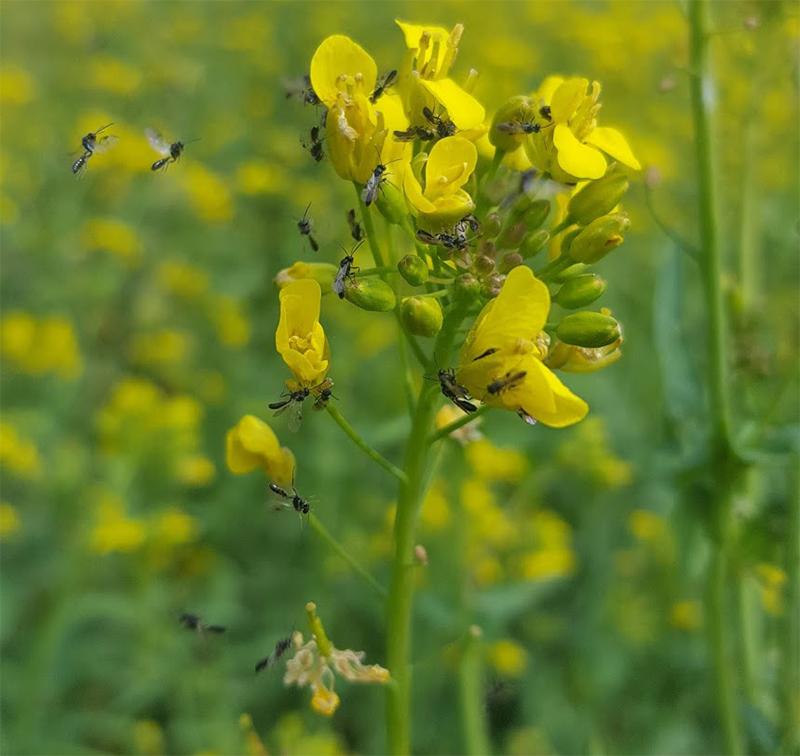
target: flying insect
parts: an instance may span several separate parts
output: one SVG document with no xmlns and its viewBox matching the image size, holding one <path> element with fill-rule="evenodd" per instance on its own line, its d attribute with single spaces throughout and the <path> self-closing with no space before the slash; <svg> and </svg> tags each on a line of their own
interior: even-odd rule
<svg viewBox="0 0 800 756">
<path fill-rule="evenodd" d="M 307 515 L 310 511 L 310 505 L 308 501 L 299 495 L 292 484 L 292 492 L 290 493 L 282 487 L 276 484 L 271 482 L 268 487 L 272 492 L 285 501 L 284 508 L 292 507 L 299 515 Z"/>
<path fill-rule="evenodd" d="M 164 156 L 152 163 L 151 170 L 155 172 L 164 169 L 171 163 L 177 162 L 180 158 L 187 144 L 179 140 L 171 143 L 167 142 L 160 134 L 151 128 L 147 128 L 144 132 L 151 147 L 157 152 Z"/>
<path fill-rule="evenodd" d="M 204 633 L 208 632 L 218 634 L 223 634 L 226 630 L 225 626 L 204 623 L 198 615 L 191 613 L 182 613 L 179 617 L 179 622 L 187 629 L 195 631 L 199 633 Z"/>
<path fill-rule="evenodd" d="M 311 203 L 308 204 L 301 219 L 297 221 L 297 226 L 299 231 L 302 236 L 306 236 L 309 240 L 310 246 L 315 253 L 319 250 L 319 246 L 312 232 L 312 220 L 308 214 L 310 209 Z"/>
<path fill-rule="evenodd" d="M 255 666 L 255 672 L 257 673 L 274 665 L 286 652 L 291 647 L 292 641 L 291 636 L 288 636 L 279 640 L 270 654 L 259 661 Z"/>
</svg>

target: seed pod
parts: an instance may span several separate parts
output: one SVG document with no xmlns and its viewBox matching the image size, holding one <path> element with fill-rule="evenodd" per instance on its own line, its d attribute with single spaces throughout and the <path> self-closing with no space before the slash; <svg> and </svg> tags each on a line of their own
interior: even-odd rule
<svg viewBox="0 0 800 756">
<path fill-rule="evenodd" d="M 577 312 L 566 316 L 557 326 L 556 333 L 559 339 L 564 343 L 582 347 L 601 347 L 609 345 L 620 338 L 621 332 L 619 324 L 613 317 L 597 312 Z"/>
<path fill-rule="evenodd" d="M 570 266 L 554 276 L 554 282 L 563 283 L 583 273 L 587 270 L 588 266 L 582 263 L 577 263 Z"/>
<path fill-rule="evenodd" d="M 389 223 L 396 225 L 402 225 L 408 214 L 408 210 L 403 192 L 391 180 L 387 180 L 381 185 L 376 198 L 375 203 L 379 211 Z"/>
<path fill-rule="evenodd" d="M 599 298 L 606 291 L 607 282 L 595 274 L 583 274 L 575 277 L 564 283 L 553 298 L 554 302 L 566 309 L 576 309 L 590 304 Z"/>
<path fill-rule="evenodd" d="M 594 220 L 610 212 L 617 206 L 628 189 L 629 185 L 627 177 L 618 164 L 614 164 L 603 177 L 590 182 L 570 199 L 567 210 L 569 219 L 585 227 Z"/>
<path fill-rule="evenodd" d="M 441 329 L 443 322 L 443 313 L 438 300 L 431 297 L 414 296 L 401 299 L 399 311 L 401 320 L 406 328 L 414 335 L 431 338 L 436 335 Z"/>
<path fill-rule="evenodd" d="M 429 277 L 429 271 L 427 263 L 419 256 L 415 254 L 408 254 L 399 261 L 397 266 L 400 273 L 406 282 L 413 286 L 417 286 L 421 285 L 427 281 Z"/>
<path fill-rule="evenodd" d="M 345 282 L 345 296 L 348 301 L 364 310 L 384 312 L 394 309 L 396 302 L 396 298 L 394 292 L 389 285 L 379 278 L 347 279 Z"/>
<path fill-rule="evenodd" d="M 624 241 L 624 233 L 630 225 L 629 217 L 623 213 L 602 216 L 594 220 L 576 236 L 569 248 L 569 253 L 573 260 L 589 264 L 596 263 Z"/>
<path fill-rule="evenodd" d="M 550 235 L 548 231 L 544 229 L 540 229 L 526 235 L 522 242 L 520 249 L 520 253 L 523 258 L 527 259 L 532 257 L 542 250 L 550 239 Z"/>
</svg>

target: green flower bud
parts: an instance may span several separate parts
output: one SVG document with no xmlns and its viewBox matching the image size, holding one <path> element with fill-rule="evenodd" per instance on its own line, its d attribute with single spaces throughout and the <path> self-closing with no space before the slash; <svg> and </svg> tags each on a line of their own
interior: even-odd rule
<svg viewBox="0 0 800 756">
<path fill-rule="evenodd" d="M 353 304 L 365 310 L 382 312 L 394 309 L 397 301 L 393 290 L 386 282 L 377 278 L 360 278 L 353 279 L 347 278 L 345 282 L 345 297 Z"/>
<path fill-rule="evenodd" d="M 621 336 L 621 330 L 619 324 L 613 317 L 597 312 L 577 312 L 566 316 L 557 326 L 556 333 L 559 339 L 564 343 L 576 346 L 596 348 L 606 346 L 618 340 Z"/>
<path fill-rule="evenodd" d="M 507 273 L 514 268 L 524 263 L 523 262 L 523 257 L 517 252 L 510 252 L 504 255 L 499 266 L 500 273 Z"/>
<path fill-rule="evenodd" d="M 501 248 L 515 248 L 519 246 L 527 230 L 524 223 L 520 222 L 506 227 L 503 232 L 497 240 L 497 246 Z"/>
<path fill-rule="evenodd" d="M 489 140 L 496 147 L 505 152 L 512 152 L 520 146 L 527 135 L 522 131 L 517 134 L 508 133 L 501 124 L 520 123 L 531 122 L 536 114 L 536 109 L 531 98 L 519 95 L 511 98 L 502 105 L 495 114 L 489 133 Z"/>
<path fill-rule="evenodd" d="M 532 232 L 529 232 L 523 240 L 519 251 L 524 258 L 527 259 L 534 256 L 545 247 L 550 238 L 549 232 L 543 228 Z"/>
<path fill-rule="evenodd" d="M 576 309 L 587 305 L 593 302 L 603 294 L 607 286 L 606 281 L 595 274 L 583 274 L 575 277 L 564 283 L 553 298 L 554 302 L 566 309 Z"/>
<path fill-rule="evenodd" d="M 481 255 L 475 259 L 474 265 L 476 272 L 482 275 L 485 275 L 493 272 L 495 268 L 495 261 L 490 257 Z"/>
<path fill-rule="evenodd" d="M 582 263 L 577 263 L 570 266 L 554 276 L 554 282 L 563 283 L 577 276 L 582 274 L 587 270 L 588 266 Z"/>
<path fill-rule="evenodd" d="M 429 277 L 429 271 L 427 263 L 419 256 L 415 254 L 408 254 L 398 262 L 397 267 L 400 273 L 407 283 L 413 286 L 418 286 L 426 282 Z"/>
<path fill-rule="evenodd" d="M 437 299 L 430 297 L 412 296 L 402 298 L 399 309 L 400 317 L 402 322 L 409 332 L 415 335 L 425 337 L 433 337 L 440 331 L 443 323 L 443 312 Z"/>
<path fill-rule="evenodd" d="M 584 226 L 596 219 L 611 212 L 619 203 L 629 187 L 628 178 L 617 163 L 600 178 L 589 183 L 571 198 L 567 208 L 568 216 L 572 221 Z"/>
<path fill-rule="evenodd" d="M 527 228 L 532 231 L 541 227 L 549 215 L 551 208 L 551 204 L 549 200 L 541 199 L 533 202 L 528 210 L 524 213 L 524 221 Z"/>
<path fill-rule="evenodd" d="M 496 275 L 489 276 L 484 282 L 481 287 L 481 293 L 484 298 L 493 298 L 498 296 L 505 280 L 505 275 L 494 274 Z"/>
<path fill-rule="evenodd" d="M 630 225 L 629 217 L 623 213 L 606 215 L 594 220 L 577 235 L 569 248 L 569 254 L 574 261 L 590 264 L 596 263 L 624 241 L 624 233 Z"/>
<path fill-rule="evenodd" d="M 452 289 L 454 298 L 463 302 L 468 302 L 476 300 L 480 296 L 481 285 L 477 278 L 471 274 L 467 273 L 459 276 L 455 279 Z"/>
<path fill-rule="evenodd" d="M 502 228 L 502 220 L 500 215 L 496 212 L 491 212 L 486 218 L 482 225 L 481 232 L 484 239 L 490 239 L 496 237 L 500 232 Z"/>
<path fill-rule="evenodd" d="M 274 280 L 278 287 L 282 288 L 294 281 L 305 279 L 312 279 L 317 281 L 324 292 L 330 291 L 334 279 L 338 271 L 338 266 L 329 263 L 317 262 L 309 262 L 297 261 L 290 266 L 279 271 Z"/>
<path fill-rule="evenodd" d="M 401 189 L 396 186 L 392 181 L 388 180 L 381 185 L 376 198 L 375 203 L 379 211 L 389 223 L 396 225 L 402 225 L 408 215 L 408 211 L 404 195 Z"/>
<path fill-rule="evenodd" d="M 565 255 L 568 254 L 574 240 L 582 230 L 579 228 L 574 228 L 564 234 L 561 241 L 560 250 L 561 255 Z"/>
</svg>

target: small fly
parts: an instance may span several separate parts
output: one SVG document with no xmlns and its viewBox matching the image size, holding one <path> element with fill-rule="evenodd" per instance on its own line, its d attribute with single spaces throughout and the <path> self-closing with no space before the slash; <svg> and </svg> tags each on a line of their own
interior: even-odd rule
<svg viewBox="0 0 800 756">
<path fill-rule="evenodd" d="M 312 232 L 312 220 L 308 215 L 311 203 L 308 204 L 301 219 L 297 221 L 297 226 L 301 235 L 308 237 L 311 248 L 315 252 L 319 251 L 319 246 Z"/>
<path fill-rule="evenodd" d="M 292 644 L 291 636 L 288 636 L 279 640 L 270 654 L 259 661 L 255 666 L 255 672 L 257 673 L 266 668 L 270 668 L 288 651 Z"/>
<path fill-rule="evenodd" d="M 185 148 L 186 143 L 179 141 L 169 143 L 157 132 L 150 128 L 146 128 L 145 134 L 151 146 L 156 152 L 160 153 L 163 157 L 152 163 L 151 170 L 155 172 L 164 169 L 171 163 L 177 162 L 180 158 Z"/>
<path fill-rule="evenodd" d="M 491 382 L 486 389 L 489 394 L 496 396 L 506 390 L 518 387 L 527 374 L 525 370 L 514 373 L 509 372 L 504 376 Z"/>
<path fill-rule="evenodd" d="M 96 153 L 101 153 L 113 146 L 117 141 L 117 137 L 110 135 L 105 136 L 98 139 L 98 134 L 114 124 L 110 123 L 84 135 L 81 140 L 81 145 L 83 149 L 83 153 L 72 163 L 71 168 L 73 174 L 77 174 L 86 167 L 90 158 Z"/>
<path fill-rule="evenodd" d="M 354 209 L 350 209 L 347 213 L 347 219 L 352 238 L 357 242 L 361 242 L 364 237 L 362 228 L 356 217 L 356 213 Z"/>
<path fill-rule="evenodd" d="M 434 114 L 432 110 L 426 106 L 422 110 L 423 115 L 431 124 L 436 132 L 436 136 L 440 139 L 455 135 L 457 128 L 455 124 L 451 120 L 444 118 L 439 115 Z"/>
<path fill-rule="evenodd" d="M 394 140 L 402 142 L 411 142 L 418 138 L 422 141 L 432 141 L 437 137 L 436 132 L 423 126 L 412 126 L 405 130 L 397 130 L 393 131 Z"/>
<path fill-rule="evenodd" d="M 284 83 L 285 94 L 287 99 L 291 98 L 296 99 L 307 105 L 319 105 L 321 101 L 311 85 L 310 75 L 306 74 L 301 77 L 291 80 L 285 80 Z"/>
<path fill-rule="evenodd" d="M 195 631 L 199 633 L 207 633 L 222 634 L 227 630 L 224 626 L 211 624 L 206 624 L 198 615 L 190 613 L 182 613 L 179 617 L 179 622 L 187 629 Z"/>
<path fill-rule="evenodd" d="M 467 241 L 466 234 L 459 233 L 455 234 L 446 233 L 432 234 L 419 228 L 416 232 L 416 238 L 423 243 L 428 245 L 439 246 L 451 251 L 461 251 L 465 249 L 467 245 Z"/>
<path fill-rule="evenodd" d="M 539 133 L 542 127 L 536 123 L 531 121 L 511 120 L 513 121 L 501 122 L 497 126 L 498 131 L 510 135 L 528 134 Z"/>
<path fill-rule="evenodd" d="M 387 89 L 393 85 L 397 77 L 397 69 L 392 69 L 378 79 L 375 88 L 369 98 L 373 104 L 382 96 L 386 89 Z"/>
<path fill-rule="evenodd" d="M 310 393 L 310 388 L 304 387 L 297 390 L 285 393 L 280 400 L 268 404 L 269 409 L 274 410 L 274 416 L 277 416 L 291 409 L 288 422 L 288 427 L 290 431 L 295 432 L 299 430 L 302 422 L 302 417 L 303 403 Z"/>
<path fill-rule="evenodd" d="M 316 410 L 320 410 L 325 409 L 329 401 L 333 396 L 332 390 L 334 384 L 332 379 L 327 378 L 321 383 L 312 389 L 315 396 L 315 399 L 313 407 Z"/>
<path fill-rule="evenodd" d="M 284 500 L 283 508 L 292 508 L 302 516 L 310 513 L 310 505 L 308 501 L 299 495 L 292 484 L 292 492 L 290 493 L 280 486 L 271 482 L 268 487 L 272 492 Z"/>
<path fill-rule="evenodd" d="M 340 299 L 343 299 L 345 295 L 345 281 L 354 279 L 354 272 L 359 269 L 353 265 L 355 253 L 362 242 L 359 242 L 351 251 L 351 252 L 341 259 L 339 265 L 339 269 L 332 284 L 332 290 L 337 294 Z"/>
<path fill-rule="evenodd" d="M 320 125 L 315 125 L 310 130 L 311 143 L 301 142 L 304 148 L 309 151 L 309 152 L 316 162 L 320 162 L 324 159 L 323 142 L 320 136 Z"/>
<path fill-rule="evenodd" d="M 539 109 L 539 113 L 543 119 L 548 121 L 552 121 L 552 116 L 551 107 L 548 105 L 544 105 Z"/>
<path fill-rule="evenodd" d="M 374 202 L 377 197 L 378 192 L 384 182 L 387 181 L 385 175 L 387 168 L 386 164 L 378 163 L 375 167 L 372 173 L 365 184 L 361 194 L 362 200 L 367 208 Z"/>
<path fill-rule="evenodd" d="M 477 412 L 477 406 L 471 402 L 471 398 L 467 389 L 458 383 L 453 369 L 439 369 L 437 374 L 442 394 L 459 408 L 466 413 Z"/>
</svg>

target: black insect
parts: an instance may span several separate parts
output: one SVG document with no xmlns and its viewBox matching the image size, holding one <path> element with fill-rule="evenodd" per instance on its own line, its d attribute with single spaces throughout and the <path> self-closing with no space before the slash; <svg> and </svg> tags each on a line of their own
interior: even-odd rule
<svg viewBox="0 0 800 756">
<path fill-rule="evenodd" d="M 269 483 L 269 489 L 287 503 L 283 505 L 287 508 L 291 507 L 297 512 L 302 515 L 307 515 L 310 511 L 310 503 L 299 495 L 293 485 L 292 488 L 292 493 L 290 493 L 280 486 L 274 483 Z"/>
<path fill-rule="evenodd" d="M 353 241 L 360 242 L 364 237 L 362 227 L 356 218 L 356 214 L 354 208 L 347 211 L 347 219 Z"/>
<path fill-rule="evenodd" d="M 352 281 L 354 277 L 354 272 L 359 269 L 353 265 L 355 253 L 360 245 L 360 241 L 347 255 L 340 260 L 338 271 L 332 285 L 332 289 L 342 300 L 345 295 L 345 283 L 348 279 Z"/>
<path fill-rule="evenodd" d="M 160 134 L 152 129 L 148 128 L 144 131 L 152 148 L 163 156 L 151 165 L 151 170 L 156 171 L 164 169 L 171 163 L 177 162 L 180 158 L 185 148 L 186 143 L 179 141 L 170 143 L 163 138 Z"/>
<path fill-rule="evenodd" d="M 419 228 L 416 232 L 416 238 L 425 244 L 439 246 L 451 251 L 461 251 L 466 248 L 468 241 L 465 234 L 457 233 L 446 233 L 432 234 Z"/>
<path fill-rule="evenodd" d="M 320 133 L 320 125 L 315 125 L 310 130 L 310 144 L 302 142 L 304 148 L 307 149 L 316 162 L 322 161 L 324 157 L 323 142 Z"/>
<path fill-rule="evenodd" d="M 333 396 L 332 390 L 334 383 L 330 378 L 326 378 L 324 381 L 312 390 L 316 397 L 313 406 L 315 410 L 321 410 L 325 408 L 328 402 Z"/>
<path fill-rule="evenodd" d="M 198 615 L 190 613 L 182 613 L 179 617 L 179 622 L 187 629 L 195 631 L 199 633 L 208 633 L 223 634 L 226 630 L 225 626 L 204 623 Z"/>
<path fill-rule="evenodd" d="M 270 409 L 275 410 L 274 416 L 277 416 L 291 409 L 288 422 L 288 427 L 290 431 L 295 432 L 300 428 L 302 421 L 302 410 L 304 402 L 311 392 L 309 388 L 304 387 L 293 391 L 285 392 L 280 400 L 267 404 Z"/>
<path fill-rule="evenodd" d="M 529 425 L 537 425 L 537 420 L 530 415 L 522 408 L 517 408 L 517 415 Z"/>
<path fill-rule="evenodd" d="M 89 160 L 94 154 L 103 152 L 115 144 L 118 138 L 111 135 L 107 135 L 98 139 L 98 134 L 114 124 L 110 123 L 92 132 L 88 133 L 82 137 L 81 142 L 83 153 L 72 163 L 71 168 L 73 174 L 77 174 L 87 166 Z"/>
<path fill-rule="evenodd" d="M 519 371 L 515 373 L 509 372 L 504 376 L 491 382 L 487 387 L 487 392 L 492 395 L 498 395 L 508 389 L 517 387 L 526 376 L 526 371 Z"/>
<path fill-rule="evenodd" d="M 436 132 L 423 126 L 412 126 L 405 130 L 397 130 L 393 131 L 393 136 L 396 141 L 407 142 L 411 142 L 418 138 L 422 141 L 430 141 L 436 138 Z"/>
<path fill-rule="evenodd" d="M 114 124 L 112 122 L 98 129 L 94 132 L 90 132 L 83 137 L 81 141 L 82 146 L 85 152 L 94 152 L 99 143 L 102 143 L 111 140 L 117 141 L 115 137 L 108 136 L 104 137 L 98 143 L 97 135 Z"/>
<path fill-rule="evenodd" d="M 552 116 L 551 107 L 548 105 L 544 105 L 539 109 L 539 113 L 544 119 L 548 121 L 552 121 Z"/>
<path fill-rule="evenodd" d="M 454 369 L 439 369 L 437 374 L 442 394 L 459 408 L 466 413 L 477 412 L 477 406 L 471 402 L 471 398 L 467 389 L 457 383 Z"/>
<path fill-rule="evenodd" d="M 469 214 L 456 223 L 453 230 L 453 234 L 459 242 L 460 248 L 464 248 L 470 241 L 467 236 L 468 230 L 475 234 L 479 233 L 480 227 L 480 223 L 474 215 Z"/>
<path fill-rule="evenodd" d="M 432 125 L 439 139 L 452 136 L 456 133 L 457 129 L 456 125 L 450 120 L 434 114 L 432 110 L 426 106 L 422 110 L 423 115 Z"/>
<path fill-rule="evenodd" d="M 528 134 L 537 133 L 542 130 L 540 125 L 531 121 L 525 121 L 511 120 L 513 121 L 502 122 L 497 125 L 497 130 L 510 135 Z"/>
<path fill-rule="evenodd" d="M 312 221 L 309 215 L 308 215 L 311 203 L 308 204 L 301 219 L 297 221 L 297 226 L 301 235 L 306 236 L 309 240 L 310 246 L 315 253 L 319 250 L 319 246 L 312 232 Z"/>
<path fill-rule="evenodd" d="M 304 76 L 291 80 L 284 81 L 285 94 L 287 99 L 291 98 L 296 99 L 307 105 L 319 105 L 321 101 L 313 89 L 309 75 L 305 74 Z"/>
<path fill-rule="evenodd" d="M 397 77 L 397 69 L 392 69 L 378 79 L 375 88 L 369 98 L 372 103 L 374 103 L 381 97 L 385 90 L 393 85 Z"/>
<path fill-rule="evenodd" d="M 368 208 L 377 197 L 378 192 L 384 182 L 387 180 L 384 175 L 387 170 L 387 166 L 378 162 L 364 186 L 361 196 L 363 202 Z"/>
<path fill-rule="evenodd" d="M 288 636 L 279 640 L 270 654 L 259 661 L 255 666 L 255 672 L 257 673 L 274 665 L 288 650 L 292 644 L 291 636 Z"/>
</svg>

